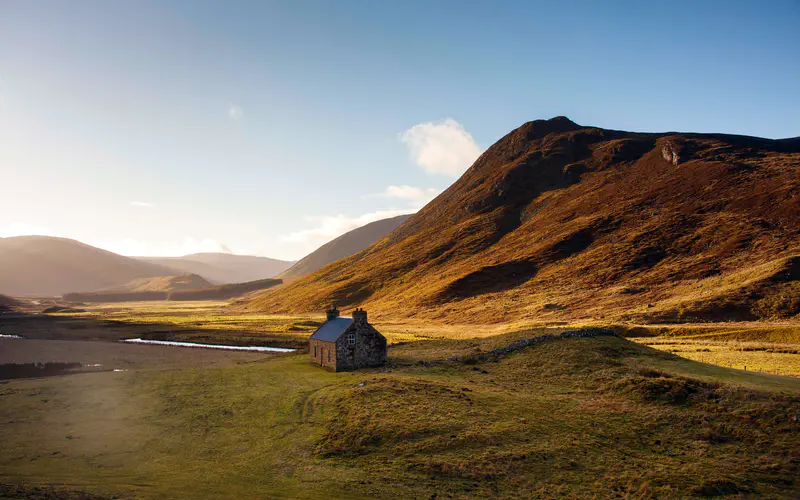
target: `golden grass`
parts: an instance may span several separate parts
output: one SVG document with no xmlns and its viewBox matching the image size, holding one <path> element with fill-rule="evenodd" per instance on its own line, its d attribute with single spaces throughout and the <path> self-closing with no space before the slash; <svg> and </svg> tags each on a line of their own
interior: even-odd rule
<svg viewBox="0 0 800 500">
<path fill-rule="evenodd" d="M 304 355 L 290 355 L 227 367 L 77 375 L 36 380 L 11 381 L 0 388 L 0 482 L 57 483 L 95 493 L 140 498 L 258 498 L 279 497 L 302 498 L 498 498 L 631 496 L 636 497 L 683 497 L 729 489 L 774 497 L 796 496 L 798 435 L 793 433 L 790 410 L 797 404 L 800 392 L 800 380 L 707 367 L 614 337 L 548 341 L 507 357 L 474 365 L 413 366 L 335 374 L 311 366 Z M 466 341 L 470 350 L 484 351 L 517 337 L 513 335 Z M 411 361 L 428 356 L 409 345 L 400 346 Z M 444 340 L 419 342 L 420 351 Z"/>
<path fill-rule="evenodd" d="M 800 377 L 800 344 L 790 344 L 763 342 L 720 341 L 691 338 L 670 339 L 660 338 L 651 339 L 643 338 L 634 339 L 644 345 L 672 353 L 685 358 L 700 362 L 742 370 L 764 373 Z"/>
<path fill-rule="evenodd" d="M 83 374 L 42 379 L 8 381 L 0 390 L 0 483 L 58 484 L 99 494 L 141 498 L 256 498 L 277 497 L 310 498 L 454 498 L 607 497 L 684 497 L 728 490 L 774 497 L 797 496 L 799 437 L 793 432 L 792 411 L 800 402 L 800 379 L 699 363 L 685 358 L 716 355 L 720 363 L 733 353 L 755 357 L 770 367 L 783 353 L 746 348 L 790 349 L 780 344 L 670 337 L 637 337 L 636 342 L 652 344 L 657 350 L 615 337 L 551 340 L 495 360 L 427 366 L 423 363 L 486 352 L 524 338 L 558 334 L 567 326 L 541 325 L 462 325 L 379 318 L 376 326 L 392 340 L 387 368 L 351 373 L 330 373 L 309 364 L 304 353 L 253 360 L 252 356 L 230 366 Z M 159 323 L 187 335 L 206 335 L 218 340 L 242 333 L 257 338 L 286 338 L 307 333 L 290 330 L 323 317 L 250 314 L 226 310 L 223 303 L 154 303 L 90 306 L 78 321 L 141 325 Z M 706 326 L 681 327 L 674 330 L 699 336 Z M 728 333 L 740 335 L 732 324 Z"/>
</svg>

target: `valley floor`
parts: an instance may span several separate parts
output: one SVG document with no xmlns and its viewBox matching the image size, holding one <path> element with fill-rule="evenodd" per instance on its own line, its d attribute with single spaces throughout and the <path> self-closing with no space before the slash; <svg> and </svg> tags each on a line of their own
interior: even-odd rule
<svg viewBox="0 0 800 500">
<path fill-rule="evenodd" d="M 797 345 L 759 340 L 696 339 L 637 329 L 635 340 L 619 337 L 559 338 L 568 328 L 464 327 L 406 322 L 377 324 L 393 343 L 387 368 L 351 373 L 330 373 L 309 364 L 305 353 L 268 354 L 107 343 L 132 335 L 240 343 L 269 338 L 298 346 L 322 318 L 232 316 L 215 306 L 203 309 L 172 305 L 170 311 L 142 304 L 122 307 L 87 308 L 87 313 L 22 318 L 0 324 L 0 333 L 61 340 L 0 339 L 0 364 L 29 362 L 102 360 L 127 369 L 0 381 L 0 498 L 58 498 L 84 491 L 101 498 L 345 498 L 626 497 L 674 497 L 757 494 L 769 498 L 800 497 L 800 378 L 769 374 L 770 368 L 796 374 Z M 516 341 L 545 334 L 554 338 L 504 355 L 480 355 Z M 41 343 L 29 349 L 18 347 L 28 342 Z M 728 358 L 735 369 L 719 366 Z"/>
</svg>

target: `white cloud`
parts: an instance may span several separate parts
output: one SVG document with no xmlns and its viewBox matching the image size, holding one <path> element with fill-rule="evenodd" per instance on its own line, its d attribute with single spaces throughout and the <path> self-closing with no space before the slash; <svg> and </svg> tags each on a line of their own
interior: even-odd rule
<svg viewBox="0 0 800 500">
<path fill-rule="evenodd" d="M 133 206 L 148 208 L 153 208 L 156 206 L 152 203 L 139 201 L 132 201 L 128 203 Z"/>
<path fill-rule="evenodd" d="M 333 216 L 306 217 L 306 220 L 317 224 L 313 228 L 292 233 L 282 236 L 281 240 L 285 242 L 298 243 L 311 250 L 347 232 L 375 221 L 410 213 L 415 210 L 382 210 L 353 217 L 347 217 L 341 214 Z"/>
<path fill-rule="evenodd" d="M 397 186 L 393 185 L 387 187 L 383 193 L 378 193 L 367 196 L 401 200 L 408 202 L 411 207 L 418 209 L 424 206 L 439 194 L 441 193 L 441 190 L 434 188 L 421 188 L 404 185 Z"/>
<path fill-rule="evenodd" d="M 228 115 L 230 119 L 236 120 L 240 120 L 244 115 L 243 109 L 237 105 L 231 104 L 228 109 Z"/>
<path fill-rule="evenodd" d="M 461 124 L 452 119 L 446 119 L 440 122 L 428 122 L 415 125 L 398 136 L 400 141 L 406 145 L 413 161 L 430 174 L 440 174 L 452 176 L 459 176 L 475 161 L 482 151 L 471 135 L 464 128 Z"/>
</svg>

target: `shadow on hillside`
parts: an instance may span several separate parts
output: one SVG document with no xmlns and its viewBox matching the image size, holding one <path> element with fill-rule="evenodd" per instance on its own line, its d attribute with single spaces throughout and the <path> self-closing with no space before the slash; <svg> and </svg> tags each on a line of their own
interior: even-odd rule
<svg viewBox="0 0 800 500">
<path fill-rule="evenodd" d="M 188 328 L 165 323 L 138 323 L 73 316 L 55 316 L 39 313 L 21 312 L 0 315 L 0 335 L 29 339 L 60 340 L 117 341 L 133 338 L 140 338 L 148 340 L 162 340 L 196 342 L 230 345 L 265 346 L 303 349 L 307 347 L 307 336 L 305 332 L 260 332 L 243 329 Z"/>
</svg>

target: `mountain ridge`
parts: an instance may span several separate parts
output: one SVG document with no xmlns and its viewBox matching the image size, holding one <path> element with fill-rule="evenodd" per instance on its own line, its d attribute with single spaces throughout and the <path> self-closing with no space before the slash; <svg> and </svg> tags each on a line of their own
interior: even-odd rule
<svg viewBox="0 0 800 500">
<path fill-rule="evenodd" d="M 255 299 L 247 307 L 264 311 L 291 312 L 317 310 L 331 302 L 347 307 L 368 307 L 377 314 L 473 322 L 495 322 L 502 320 L 570 320 L 606 317 L 646 320 L 678 320 L 692 317 L 714 320 L 763 318 L 770 309 L 779 317 L 800 313 L 784 296 L 796 286 L 791 261 L 800 251 L 800 148 L 797 138 L 775 140 L 725 134 L 628 132 L 581 126 L 563 117 L 524 123 L 488 148 L 461 178 L 391 234 L 365 250 Z M 747 291 L 721 279 L 747 269 L 764 280 L 774 279 L 759 266 L 766 266 L 789 277 L 773 289 L 764 288 L 749 300 Z M 698 287 L 692 293 L 674 294 L 688 286 Z M 777 303 L 766 308 L 758 305 L 762 302 Z"/>
<path fill-rule="evenodd" d="M 126 286 L 130 281 L 187 274 L 195 274 L 216 284 L 249 282 L 271 277 L 289 267 L 293 263 L 264 257 L 220 254 L 195 254 L 180 258 L 137 258 L 124 256 L 71 239 L 56 237 L 32 235 L 0 238 L 0 293 L 15 296 L 55 296 L 73 292 L 93 292 Z M 193 272 L 182 269 L 186 262 L 191 269 L 198 269 L 202 272 Z"/>
<path fill-rule="evenodd" d="M 169 267 L 176 270 L 176 274 L 186 273 L 197 274 L 215 284 L 223 284 L 249 282 L 274 277 L 289 268 L 294 262 L 257 256 L 228 254 L 224 253 L 197 253 L 179 257 L 133 257 L 143 262 Z"/>
<path fill-rule="evenodd" d="M 120 255 L 71 239 L 45 236 L 19 236 L 0 239 L 0 291 L 7 294 L 31 296 L 35 295 L 48 296 L 60 295 L 69 291 L 90 291 L 119 285 L 134 279 L 176 274 L 173 270 Z"/>
</svg>

